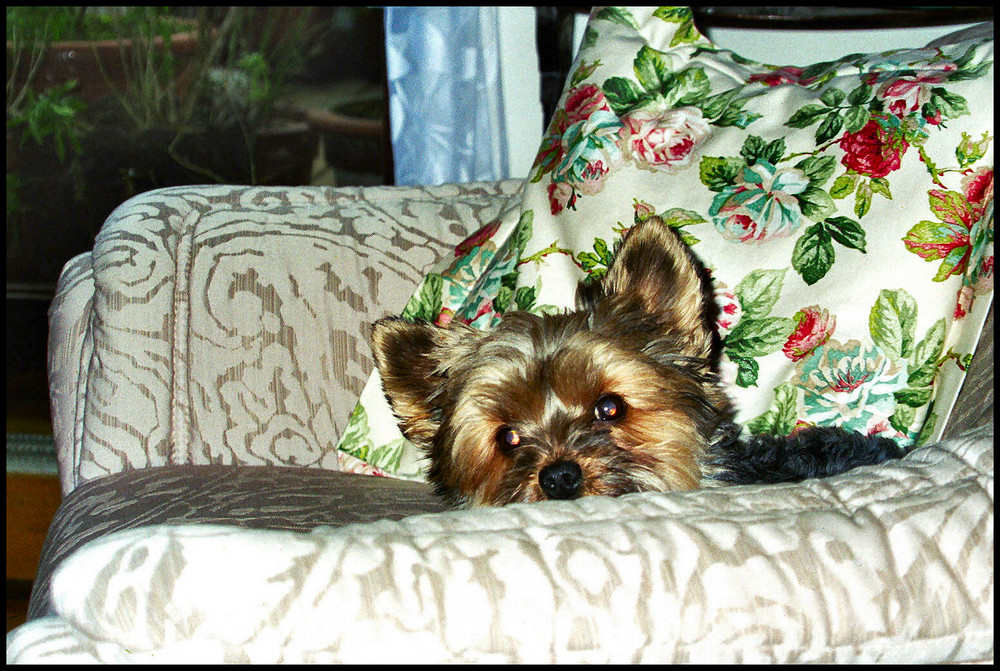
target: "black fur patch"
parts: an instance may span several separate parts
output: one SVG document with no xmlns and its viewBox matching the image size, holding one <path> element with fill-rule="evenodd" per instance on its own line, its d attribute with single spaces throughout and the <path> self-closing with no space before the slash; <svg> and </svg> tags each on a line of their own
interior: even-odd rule
<svg viewBox="0 0 1000 671">
<path fill-rule="evenodd" d="M 744 441 L 738 439 L 733 431 L 720 443 L 713 446 L 710 464 L 719 469 L 712 477 L 727 484 L 770 484 L 833 476 L 862 465 L 874 465 L 884 461 L 903 457 L 905 452 L 894 440 L 880 436 L 868 436 L 834 427 L 811 427 L 786 437 L 759 435 Z"/>
</svg>

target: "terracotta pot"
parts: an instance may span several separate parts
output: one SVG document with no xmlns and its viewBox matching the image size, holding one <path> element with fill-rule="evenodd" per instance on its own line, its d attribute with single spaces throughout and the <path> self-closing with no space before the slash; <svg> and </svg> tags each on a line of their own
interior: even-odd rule
<svg viewBox="0 0 1000 671">
<path fill-rule="evenodd" d="M 73 92 L 74 96 L 90 104 L 111 93 L 124 91 L 127 83 L 124 64 L 131 58 L 133 43 L 131 39 L 114 40 L 74 41 L 53 42 L 48 48 L 33 82 L 32 89 L 41 92 L 75 78 L 79 85 Z M 181 88 L 193 57 L 198 49 L 198 33 L 196 23 L 190 20 L 191 30 L 172 34 L 170 41 L 170 49 L 174 57 Z M 11 42 L 7 42 L 8 72 L 13 58 Z M 164 40 L 158 37 L 153 42 L 161 47 Z M 27 73 L 21 73 L 20 80 L 22 83 Z"/>
</svg>

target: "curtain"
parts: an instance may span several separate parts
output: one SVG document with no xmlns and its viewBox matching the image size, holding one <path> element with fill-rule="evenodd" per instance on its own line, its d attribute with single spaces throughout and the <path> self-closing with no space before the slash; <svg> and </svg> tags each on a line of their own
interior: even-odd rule
<svg viewBox="0 0 1000 671">
<path fill-rule="evenodd" d="M 385 12 L 387 69 L 391 129 L 396 185 L 406 185 L 499 180 L 510 176 L 506 149 L 499 53 L 498 7 L 386 7 Z"/>
</svg>

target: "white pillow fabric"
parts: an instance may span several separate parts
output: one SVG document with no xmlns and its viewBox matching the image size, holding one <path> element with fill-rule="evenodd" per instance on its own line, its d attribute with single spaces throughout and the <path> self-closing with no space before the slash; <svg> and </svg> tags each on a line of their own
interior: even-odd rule
<svg viewBox="0 0 1000 671">
<path fill-rule="evenodd" d="M 891 437 L 907 447 L 934 441 L 941 435 L 993 298 L 993 39 L 976 32 L 933 48 L 858 54 L 805 67 L 759 64 L 713 44 L 696 30 L 689 8 L 595 8 L 562 99 L 542 143 L 520 209 L 469 239 L 423 283 L 402 314 L 443 324 L 456 320 L 487 328 L 509 310 L 551 311 L 571 306 L 577 281 L 603 273 L 622 231 L 654 213 L 679 230 L 714 277 L 727 385 L 750 432 L 786 435 L 803 425 L 831 425 Z M 401 437 L 375 375 L 370 379 L 339 447 L 341 468 L 420 479 L 421 455 Z"/>
</svg>

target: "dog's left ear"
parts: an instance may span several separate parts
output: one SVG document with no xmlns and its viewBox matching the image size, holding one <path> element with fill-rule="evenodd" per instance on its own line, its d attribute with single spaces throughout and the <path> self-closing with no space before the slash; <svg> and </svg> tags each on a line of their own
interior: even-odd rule
<svg viewBox="0 0 1000 671">
<path fill-rule="evenodd" d="M 620 310 L 638 309 L 655 318 L 666 336 L 677 345 L 678 353 L 699 358 L 711 358 L 714 346 L 714 329 L 715 305 L 711 296 L 711 284 L 707 273 L 678 235 L 658 217 L 654 216 L 635 225 L 628 233 L 599 287 L 580 288 L 577 302 L 598 304 L 602 301 L 609 301 Z"/>
</svg>

